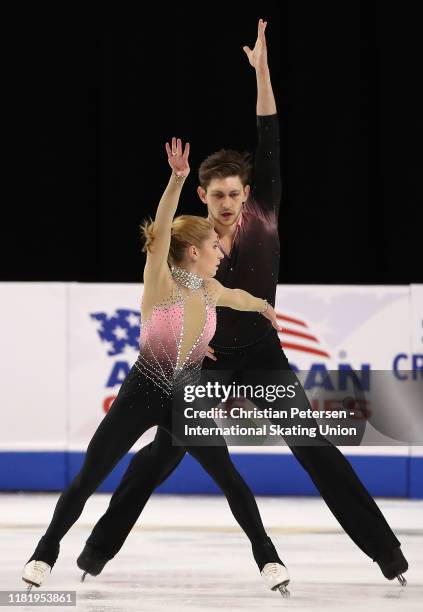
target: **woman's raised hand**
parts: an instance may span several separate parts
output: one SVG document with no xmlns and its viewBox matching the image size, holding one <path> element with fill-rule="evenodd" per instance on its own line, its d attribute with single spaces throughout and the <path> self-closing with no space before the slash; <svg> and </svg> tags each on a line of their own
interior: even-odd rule
<svg viewBox="0 0 423 612">
<path fill-rule="evenodd" d="M 187 142 L 182 153 L 182 141 L 178 138 L 172 137 L 171 146 L 167 141 L 165 146 L 168 157 L 168 162 L 172 170 L 177 176 L 184 177 L 188 176 L 190 169 L 188 161 L 190 146 L 188 142 Z"/>
</svg>

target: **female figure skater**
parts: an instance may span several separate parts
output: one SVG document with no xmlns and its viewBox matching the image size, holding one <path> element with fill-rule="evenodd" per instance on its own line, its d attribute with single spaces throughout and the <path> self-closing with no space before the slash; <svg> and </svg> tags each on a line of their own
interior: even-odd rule
<svg viewBox="0 0 423 612">
<path fill-rule="evenodd" d="M 146 241 L 147 259 L 144 271 L 144 290 L 141 307 L 142 321 L 139 357 L 125 379 L 115 400 L 90 441 L 82 468 L 71 484 L 59 498 L 50 525 L 24 568 L 22 578 L 30 586 L 40 586 L 58 557 L 60 541 L 80 515 L 88 498 L 145 431 L 159 424 L 172 434 L 172 402 L 183 385 L 198 380 L 202 362 L 216 327 L 216 305 L 260 313 L 277 328 L 276 315 L 271 305 L 243 290 L 226 288 L 213 278 L 223 256 L 219 246 L 218 237 L 211 222 L 201 217 L 181 216 L 173 220 L 184 180 L 189 174 L 189 144 L 182 150 L 181 140 L 172 138 L 171 147 L 165 143 L 172 175 L 159 203 L 154 223 L 144 223 L 143 230 Z M 234 516 L 251 541 L 254 558 L 267 586 L 286 595 L 289 576 L 265 530 L 253 495 L 233 465 L 223 438 L 221 446 L 196 446 L 187 448 L 213 478 L 225 494 Z"/>
</svg>

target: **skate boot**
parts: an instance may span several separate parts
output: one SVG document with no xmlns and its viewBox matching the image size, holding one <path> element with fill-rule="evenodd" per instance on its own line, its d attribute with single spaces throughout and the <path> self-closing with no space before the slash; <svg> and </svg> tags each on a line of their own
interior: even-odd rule
<svg viewBox="0 0 423 612">
<path fill-rule="evenodd" d="M 22 575 L 22 580 L 28 584 L 27 591 L 31 590 L 33 586 L 40 587 L 46 577 L 47 574 L 51 572 L 51 566 L 43 561 L 36 560 L 32 560 L 25 565 Z"/>
<path fill-rule="evenodd" d="M 87 574 L 94 576 L 99 575 L 103 569 L 105 565 L 110 559 L 103 554 L 102 552 L 88 544 L 86 544 L 82 552 L 77 559 L 77 565 L 84 572 L 81 578 L 81 582 L 84 581 Z"/>
<path fill-rule="evenodd" d="M 408 563 L 403 554 L 400 547 L 396 547 L 386 554 L 374 560 L 378 563 L 378 564 L 382 572 L 387 579 L 391 581 L 396 577 L 402 586 L 406 586 L 407 582 L 402 574 L 408 570 Z"/>
<path fill-rule="evenodd" d="M 290 578 L 287 569 L 283 564 L 277 563 L 267 563 L 261 571 L 261 575 L 265 583 L 265 585 L 273 591 L 279 590 L 282 596 L 283 597 L 288 598 L 290 594 L 287 588 Z"/>
<path fill-rule="evenodd" d="M 274 545 L 268 536 L 266 539 L 252 542 L 253 555 L 260 571 L 262 577 L 267 587 L 274 591 L 279 590 L 283 597 L 290 597 L 289 591 L 286 588 L 289 582 L 290 578 L 287 570 L 283 563 L 280 559 Z"/>
</svg>

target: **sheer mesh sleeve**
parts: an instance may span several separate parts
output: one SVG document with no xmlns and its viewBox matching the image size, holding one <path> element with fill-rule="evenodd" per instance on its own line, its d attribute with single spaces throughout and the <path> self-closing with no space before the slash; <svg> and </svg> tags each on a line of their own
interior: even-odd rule
<svg viewBox="0 0 423 612">
<path fill-rule="evenodd" d="M 282 191 L 280 164 L 280 148 L 279 123 L 277 114 L 268 116 L 257 116 L 257 124 L 258 136 L 257 147 L 254 160 L 254 167 L 253 188 L 249 204 L 252 208 L 256 208 L 263 212 L 271 212 L 275 214 L 276 220 L 279 214 L 280 202 Z"/>
</svg>

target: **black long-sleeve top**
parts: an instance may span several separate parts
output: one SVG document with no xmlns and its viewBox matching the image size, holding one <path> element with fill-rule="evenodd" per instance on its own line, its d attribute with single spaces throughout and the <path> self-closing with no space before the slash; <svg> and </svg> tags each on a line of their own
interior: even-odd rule
<svg viewBox="0 0 423 612">
<path fill-rule="evenodd" d="M 253 187 L 241 213 L 230 254 L 222 259 L 216 275 L 217 279 L 225 286 L 231 288 L 241 288 L 257 297 L 264 298 L 274 306 L 279 267 L 280 249 L 278 230 L 278 219 L 281 194 L 279 135 L 278 115 L 257 116 L 258 141 L 254 159 Z M 254 344 L 270 333 L 272 327 L 270 321 L 258 313 L 242 312 L 227 308 L 217 307 L 217 328 L 211 344 L 212 348 L 233 350 Z"/>
</svg>

